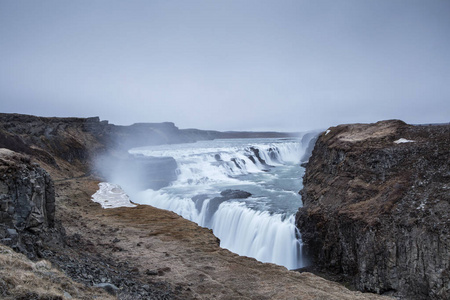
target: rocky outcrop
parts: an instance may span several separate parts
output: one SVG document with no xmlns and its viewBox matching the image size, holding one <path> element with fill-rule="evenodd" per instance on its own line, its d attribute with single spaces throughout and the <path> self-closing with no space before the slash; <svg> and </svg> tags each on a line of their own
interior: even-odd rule
<svg viewBox="0 0 450 300">
<path fill-rule="evenodd" d="M 43 243 L 61 246 L 63 242 L 65 232 L 60 223 L 55 221 L 55 195 L 53 182 L 49 174 L 36 163 L 31 162 L 30 157 L 26 155 L 20 154 L 4 148 L 0 148 L 0 243 L 4 244 L 11 247 L 15 250 L 27 255 L 31 260 L 41 256 L 41 252 L 43 249 Z"/>
<path fill-rule="evenodd" d="M 413 126 L 394 120 L 368 124 L 343 125 L 331 128 L 320 135 L 307 166 L 301 193 L 304 205 L 297 213 L 296 223 L 301 232 L 303 241 L 308 247 L 318 268 L 330 272 L 343 275 L 354 283 L 358 290 L 393 294 L 410 299 L 450 299 L 450 125 Z"/>
<path fill-rule="evenodd" d="M 221 192 L 220 195 L 227 200 L 234 199 L 245 199 L 251 196 L 252 196 L 252 194 L 248 192 L 240 190 L 236 190 L 228 189 Z"/>
<path fill-rule="evenodd" d="M 0 178 L 0 200 L 1 206 L 0 217 L 1 215 L 0 223 L 12 230 L 14 229 L 23 230 L 40 231 L 46 228 L 54 226 L 55 212 L 55 198 L 53 182 L 48 173 L 37 165 L 30 162 L 30 158 L 7 149 L 0 148 L 0 172 L 2 175 Z"/>
<path fill-rule="evenodd" d="M 45 118 L 27 115 L 11 114 L 0 114 L 0 147 L 6 148 L 21 153 L 30 155 L 34 159 L 53 168 L 63 171 L 71 171 L 73 176 L 78 176 L 91 170 L 90 162 L 92 158 L 106 150 L 110 139 L 109 136 L 111 131 L 107 122 L 100 122 L 98 118 Z"/>
</svg>

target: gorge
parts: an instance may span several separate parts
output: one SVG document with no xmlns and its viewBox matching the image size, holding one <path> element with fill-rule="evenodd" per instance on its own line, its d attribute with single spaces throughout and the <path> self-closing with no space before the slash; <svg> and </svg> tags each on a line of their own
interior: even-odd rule
<svg viewBox="0 0 450 300">
<path fill-rule="evenodd" d="M 21 115 L 0 114 L 0 148 L 8 148 L 2 151 L 2 198 L 1 242 L 34 259 L 47 259 L 74 280 L 91 287 L 107 283 L 118 289 L 109 291 L 121 299 L 212 299 L 383 299 L 379 295 L 351 291 L 336 283 L 325 280 L 312 274 L 289 271 L 283 267 L 240 256 L 219 247 L 219 240 L 206 228 L 202 228 L 176 214 L 145 205 L 106 209 L 91 201 L 91 197 L 98 189 L 98 185 L 112 170 L 137 169 L 150 179 L 139 183 L 139 189 L 168 192 L 169 184 L 183 179 L 172 172 L 182 161 L 178 158 L 157 157 L 158 145 L 198 141 L 208 144 L 210 140 L 222 138 L 262 138 L 261 133 L 224 133 L 196 130 L 180 130 L 171 123 L 116 126 L 95 118 L 45 118 Z M 375 124 L 345 125 L 331 128 L 320 135 L 306 169 L 302 194 L 304 206 L 297 214 L 295 222 L 318 269 L 341 274 L 360 290 L 391 294 L 408 299 L 445 299 L 448 294 L 448 126 L 411 126 L 399 121 L 387 121 Z M 240 157 L 222 150 L 220 158 L 208 151 L 206 163 L 224 167 L 228 172 L 240 172 L 257 162 L 262 166 L 257 176 L 270 175 L 256 154 L 257 149 L 267 165 L 282 165 L 277 157 L 263 157 L 264 147 L 253 149 L 253 162 L 248 156 Z M 218 205 L 238 189 L 221 189 L 204 192 L 198 198 L 191 194 L 188 199 L 199 206 L 214 202 Z M 30 184 L 23 182 L 24 199 L 49 199 L 30 214 L 33 204 L 11 197 L 13 179 L 30 178 Z M 55 293 L 63 296 L 66 291 L 79 299 L 99 291 L 62 288 Z M 16 288 L 1 278 L 3 296 L 12 295 Z M 152 151 L 152 159 L 131 155 L 125 151 L 131 148 L 136 152 Z M 264 137 L 290 139 L 289 134 L 263 133 Z M 164 180 L 157 180 L 155 170 L 162 170 Z M 20 218 L 32 220 L 26 223 L 14 216 L 29 214 Z M 213 216 L 203 211 L 204 220 Z M 185 164 L 196 160 L 191 155 Z M 135 148 L 149 145 L 154 148 Z M 242 196 L 243 202 L 250 199 Z M 254 176 L 249 172 L 243 176 Z"/>
<path fill-rule="evenodd" d="M 169 145 L 136 148 L 128 151 L 134 155 L 140 155 L 150 158 L 172 157 L 177 162 L 176 179 L 168 186 L 157 189 L 142 190 L 133 194 L 132 198 L 134 202 L 151 205 L 160 208 L 170 210 L 204 227 L 210 228 L 221 241 L 221 246 L 241 255 L 253 257 L 260 261 L 276 263 L 290 269 L 302 268 L 308 263 L 302 253 L 300 235 L 294 224 L 294 215 L 301 202 L 297 191 L 301 184 L 304 168 L 299 165 L 302 157 L 307 157 L 306 152 L 310 141 L 315 138 L 316 134 L 306 134 L 301 138 L 270 139 L 266 138 L 250 139 L 221 139 L 187 144 Z M 128 186 L 134 184 L 119 176 L 111 176 L 127 191 L 132 191 Z"/>
</svg>

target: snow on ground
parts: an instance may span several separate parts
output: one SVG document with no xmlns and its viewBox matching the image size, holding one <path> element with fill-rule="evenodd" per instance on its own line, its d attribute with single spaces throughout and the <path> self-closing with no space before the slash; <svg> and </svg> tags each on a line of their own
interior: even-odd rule
<svg viewBox="0 0 450 300">
<path fill-rule="evenodd" d="M 393 142 L 397 144 L 404 143 L 414 142 L 413 140 L 409 140 L 402 138 L 399 139 Z"/>
<path fill-rule="evenodd" d="M 105 182 L 101 182 L 103 183 L 99 183 L 99 189 L 92 197 L 93 201 L 101 204 L 102 208 L 128 207 L 132 207 L 137 206 L 130 202 L 128 195 L 124 192 L 120 186 L 116 184 Z"/>
<path fill-rule="evenodd" d="M 325 133 L 326 136 L 329 132 L 330 133 L 331 130 L 327 130 Z"/>
</svg>

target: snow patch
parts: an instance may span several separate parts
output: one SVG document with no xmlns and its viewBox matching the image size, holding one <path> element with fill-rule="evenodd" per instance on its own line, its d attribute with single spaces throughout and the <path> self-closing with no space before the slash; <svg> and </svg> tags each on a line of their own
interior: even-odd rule
<svg viewBox="0 0 450 300">
<path fill-rule="evenodd" d="M 119 185 L 111 183 L 105 182 L 101 182 L 103 183 L 99 183 L 99 189 L 92 197 L 92 201 L 99 203 L 104 208 L 128 207 L 134 207 L 137 205 L 132 204 L 128 196 Z"/>
<path fill-rule="evenodd" d="M 15 154 L 15 152 L 9 149 L 5 148 L 0 148 L 0 156 L 10 156 L 14 154 Z"/>
<path fill-rule="evenodd" d="M 403 143 L 405 143 L 416 142 L 413 140 L 409 140 L 402 138 L 399 139 L 393 142 L 397 144 Z"/>
<path fill-rule="evenodd" d="M 325 133 L 325 136 L 331 132 L 331 130 L 327 130 Z"/>
</svg>

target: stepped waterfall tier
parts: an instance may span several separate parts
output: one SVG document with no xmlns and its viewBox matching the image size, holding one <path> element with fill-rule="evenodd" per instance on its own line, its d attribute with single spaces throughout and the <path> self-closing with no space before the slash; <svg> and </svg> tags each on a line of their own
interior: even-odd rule
<svg viewBox="0 0 450 300">
<path fill-rule="evenodd" d="M 138 191 L 128 186 L 125 181 L 119 182 L 130 195 L 134 202 L 151 205 L 160 208 L 170 210 L 204 227 L 210 228 L 221 241 L 221 246 L 241 255 L 253 257 L 263 262 L 269 262 L 282 265 L 289 269 L 294 269 L 306 266 L 307 260 L 302 253 L 302 244 L 300 234 L 295 225 L 294 214 L 302 204 L 301 197 L 297 192 L 302 186 L 302 178 L 305 169 L 299 165 L 308 157 L 308 147 L 314 136 L 310 134 L 301 139 L 226 139 L 184 144 L 151 146 L 131 149 L 129 153 L 138 157 L 163 158 L 170 157 L 176 160 L 176 179 L 165 187 Z"/>
</svg>

